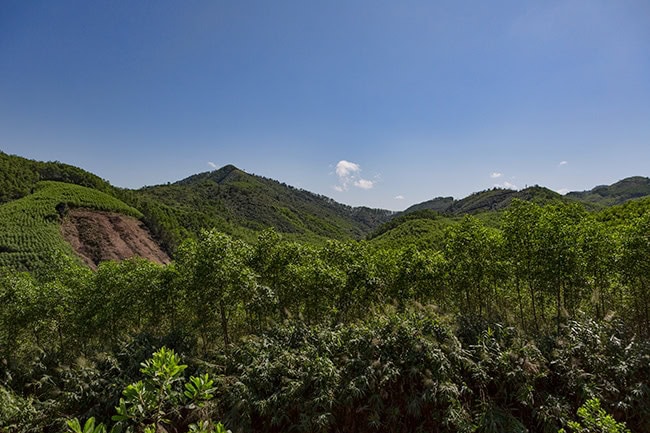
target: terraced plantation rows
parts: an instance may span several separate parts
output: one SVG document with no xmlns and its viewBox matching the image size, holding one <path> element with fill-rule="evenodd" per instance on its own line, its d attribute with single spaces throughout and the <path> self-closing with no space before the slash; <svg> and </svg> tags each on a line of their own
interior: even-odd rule
<svg viewBox="0 0 650 433">
<path fill-rule="evenodd" d="M 45 181 L 37 183 L 33 193 L 21 199 L 10 202 L 0 206 L 0 266 L 6 266 L 22 270 L 33 269 L 44 263 L 56 253 L 73 254 L 71 248 L 64 240 L 60 232 L 60 223 L 68 208 L 80 207 L 98 210 L 118 212 L 139 218 L 143 217 L 140 212 L 111 196 L 93 189 L 71 184 L 51 181 Z"/>
</svg>

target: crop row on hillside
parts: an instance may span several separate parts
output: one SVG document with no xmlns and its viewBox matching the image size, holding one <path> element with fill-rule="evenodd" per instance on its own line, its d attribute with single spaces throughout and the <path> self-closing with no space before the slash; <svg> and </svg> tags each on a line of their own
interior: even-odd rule
<svg viewBox="0 0 650 433">
<path fill-rule="evenodd" d="M 0 206 L 0 265 L 23 270 L 34 269 L 48 262 L 57 253 L 72 254 L 71 248 L 64 240 L 60 231 L 60 223 L 69 207 L 80 207 L 98 210 L 118 212 L 140 218 L 142 213 L 109 195 L 93 189 L 71 184 L 49 181 L 37 183 L 33 194 Z"/>
</svg>

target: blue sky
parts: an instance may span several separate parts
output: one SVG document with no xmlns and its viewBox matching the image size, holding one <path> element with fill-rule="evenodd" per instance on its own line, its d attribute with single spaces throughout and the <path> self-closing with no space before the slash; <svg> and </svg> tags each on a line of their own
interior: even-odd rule
<svg viewBox="0 0 650 433">
<path fill-rule="evenodd" d="M 520 188 L 537 183 L 559 191 L 587 189 L 633 175 L 650 176 L 650 3 L 646 0 L 488 1 L 177 1 L 4 1 L 0 7 L 0 150 L 39 160 L 59 160 L 90 170 L 118 186 L 133 188 L 172 181 L 228 164 L 351 204 L 397 209 L 441 195 L 460 197 L 497 185 Z"/>
</svg>

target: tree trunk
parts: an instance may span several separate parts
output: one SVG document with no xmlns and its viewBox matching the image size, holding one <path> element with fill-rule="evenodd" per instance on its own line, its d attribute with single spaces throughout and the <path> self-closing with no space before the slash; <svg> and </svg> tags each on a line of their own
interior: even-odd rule
<svg viewBox="0 0 650 433">
<path fill-rule="evenodd" d="M 228 333 L 228 322 L 225 307 L 224 302 L 222 299 L 220 302 L 220 307 L 221 323 L 224 342 L 225 347 L 227 352 L 230 342 L 230 341 Z"/>
</svg>

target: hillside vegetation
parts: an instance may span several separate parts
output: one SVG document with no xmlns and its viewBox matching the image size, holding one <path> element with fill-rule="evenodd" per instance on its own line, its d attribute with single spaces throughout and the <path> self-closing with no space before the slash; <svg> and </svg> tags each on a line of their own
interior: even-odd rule
<svg viewBox="0 0 650 433">
<path fill-rule="evenodd" d="M 408 213 L 420 210 L 430 209 L 439 213 L 452 216 L 481 213 L 485 212 L 502 210 L 508 207 L 512 200 L 516 199 L 528 201 L 542 205 L 554 201 L 565 201 L 561 195 L 547 188 L 536 186 L 532 186 L 519 191 L 515 190 L 500 188 L 494 188 L 472 194 L 460 200 L 456 200 L 451 197 L 440 197 L 414 205 L 406 209 L 403 213 Z"/>
<path fill-rule="evenodd" d="M 454 202 L 441 214 L 442 198 L 431 208 L 394 216 L 386 211 L 352 207 L 229 167 L 171 184 L 125 191 L 99 183 L 106 191 L 63 182 L 36 181 L 34 164 L 18 161 L 30 171 L 11 193 L 22 197 L 0 205 L 0 261 L 0 304 L 0 432 L 145 433 L 232 432 L 483 432 L 650 432 L 650 296 L 647 277 L 650 272 L 650 198 L 640 198 L 598 211 L 537 186 L 520 192 L 491 189 Z M 79 262 L 61 236 L 60 223 L 76 207 L 115 212 L 144 219 L 175 253 L 167 266 L 137 258 L 101 262 L 94 272 Z M 74 175 L 67 180 L 83 184 L 86 173 L 45 162 Z"/>
<path fill-rule="evenodd" d="M 33 188 L 33 193 L 14 201 L 0 205 L 0 266 L 7 266 L 23 270 L 31 270 L 48 263 L 59 253 L 74 255 L 70 245 L 66 243 L 61 234 L 60 225 L 68 209 L 73 207 L 118 212 L 138 218 L 143 217 L 140 212 L 109 195 L 93 189 L 67 183 L 44 181 L 36 184 Z"/>
<path fill-rule="evenodd" d="M 0 419 L 12 431 L 61 431 L 70 417 L 116 425 L 138 432 L 148 430 L 187 431 L 198 421 L 211 433 L 220 419 L 234 432 L 370 432 L 381 430 L 400 432 L 552 432 L 581 425 L 598 426 L 588 431 L 625 431 L 644 432 L 650 430 L 650 344 L 650 300 L 645 282 L 648 272 L 650 213 L 611 226 L 576 204 L 555 203 L 543 206 L 515 200 L 502 216 L 501 228 L 490 227 L 470 215 L 445 228 L 440 251 L 416 248 L 372 248 L 364 242 L 332 240 L 320 246 L 289 241 L 273 230 L 263 231 L 252 244 L 213 230 L 182 242 L 173 265 L 162 266 L 141 260 L 102 263 L 94 273 L 64 261 L 54 271 L 37 279 L 27 274 L 6 273 L 0 280 L 0 358 L 6 360 L 0 367 Z M 179 367 L 180 361 L 168 348 L 182 355 L 188 366 Z"/>
<path fill-rule="evenodd" d="M 112 194 L 114 189 L 109 183 L 95 175 L 77 167 L 58 162 L 40 162 L 13 155 L 9 155 L 0 151 L 0 203 L 6 202 L 24 197 L 30 194 L 38 182 L 48 180 L 76 184 Z"/>
<path fill-rule="evenodd" d="M 373 244 L 380 247 L 411 245 L 433 249 L 442 247 L 441 239 L 445 227 L 456 222 L 464 215 L 473 214 L 490 226 L 499 228 L 502 211 L 508 208 L 514 198 L 541 204 L 580 201 L 589 209 L 601 208 L 607 204 L 624 201 L 648 193 L 645 189 L 648 179 L 640 177 L 625 179 L 609 187 L 595 187 L 596 195 L 607 200 L 596 203 L 594 192 L 569 194 L 564 197 L 543 187 L 536 186 L 517 191 L 496 188 L 476 193 L 459 200 L 449 197 L 439 198 L 412 206 L 403 212 L 397 214 L 386 210 L 345 206 L 329 198 L 291 187 L 276 181 L 247 173 L 230 165 L 214 171 L 194 175 L 175 183 L 130 190 L 115 188 L 100 178 L 79 168 L 57 162 L 38 162 L 0 152 L 0 202 L 6 202 L 29 195 L 40 180 L 53 180 L 85 186 L 103 192 L 121 200 L 142 213 L 142 219 L 154 237 L 166 252 L 173 255 L 182 241 L 189 237 L 196 238 L 202 229 L 215 228 L 237 238 L 253 242 L 260 230 L 271 227 L 291 239 L 320 244 L 329 239 L 370 239 Z M 432 210 L 440 215 L 434 218 L 420 214 L 417 210 Z M 398 216 L 414 213 L 415 216 L 403 219 Z M 26 261 L 21 259 L 19 267 L 23 268 Z"/>
<path fill-rule="evenodd" d="M 578 192 L 570 192 L 565 196 L 571 199 L 575 199 L 584 203 L 588 203 L 603 207 L 621 204 L 633 199 L 644 197 L 650 195 L 650 178 L 644 177 L 636 176 L 621 180 L 611 185 L 606 185 L 598 186 L 588 191 Z"/>
<path fill-rule="evenodd" d="M 230 165 L 214 171 L 198 174 L 170 185 L 160 185 L 141 189 L 125 195 L 125 200 L 142 210 L 151 229 L 161 237 L 168 249 L 173 250 L 186 235 L 197 236 L 201 228 L 214 227 L 226 233 L 248 240 L 255 239 L 256 233 L 270 226 L 292 238 L 318 242 L 322 242 L 326 239 L 357 239 L 363 237 L 379 224 L 388 220 L 393 212 L 377 209 L 345 206 L 329 198 L 291 187 L 274 180 L 248 174 Z"/>
</svg>

